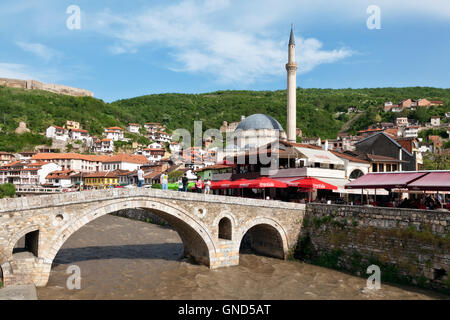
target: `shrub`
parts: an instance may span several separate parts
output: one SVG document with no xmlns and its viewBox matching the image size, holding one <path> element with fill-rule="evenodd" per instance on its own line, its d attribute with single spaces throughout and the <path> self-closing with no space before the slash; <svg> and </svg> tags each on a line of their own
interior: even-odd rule
<svg viewBox="0 0 450 320">
<path fill-rule="evenodd" d="M 5 197 L 11 198 L 9 197 L 14 197 L 16 193 L 16 189 L 14 184 L 7 183 L 9 184 L 4 184 L 0 185 L 0 198 L 7 198 Z"/>
</svg>

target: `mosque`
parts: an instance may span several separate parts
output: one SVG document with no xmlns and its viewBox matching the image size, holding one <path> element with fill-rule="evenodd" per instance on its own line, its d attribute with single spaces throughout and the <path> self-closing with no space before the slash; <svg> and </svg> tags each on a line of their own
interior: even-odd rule
<svg viewBox="0 0 450 320">
<path fill-rule="evenodd" d="M 254 114 L 244 118 L 237 126 L 230 139 L 228 139 L 225 153 L 232 152 L 236 152 L 258 148 L 274 141 L 282 140 L 290 142 L 296 142 L 296 74 L 298 66 L 295 60 L 295 40 L 292 25 L 291 30 L 289 44 L 288 63 L 286 64 L 287 76 L 287 130 L 285 131 L 277 120 L 270 116 L 265 114 Z"/>
</svg>

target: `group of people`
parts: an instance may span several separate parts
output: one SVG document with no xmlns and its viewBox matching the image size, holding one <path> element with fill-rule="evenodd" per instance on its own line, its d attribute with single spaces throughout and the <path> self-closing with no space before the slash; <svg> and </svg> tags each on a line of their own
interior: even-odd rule
<svg viewBox="0 0 450 320">
<path fill-rule="evenodd" d="M 441 195 L 440 194 L 439 194 L 432 195 L 428 195 L 424 197 L 418 197 L 415 199 L 410 199 L 406 198 L 402 201 L 399 203 L 398 207 L 403 208 L 413 208 L 431 210 L 442 209 L 443 207 L 443 200 Z M 448 203 L 447 205 L 447 210 L 448 208 Z"/>
<path fill-rule="evenodd" d="M 210 194 L 211 188 L 211 184 L 212 184 L 210 179 L 207 179 L 204 183 L 201 178 L 202 177 L 197 177 L 197 179 L 195 183 L 195 191 L 198 193 L 203 193 L 203 188 L 205 194 Z M 188 179 L 186 174 L 185 173 L 183 177 L 179 178 L 178 183 L 178 191 L 183 192 L 187 192 L 188 188 L 188 183 L 189 185 Z"/>
</svg>

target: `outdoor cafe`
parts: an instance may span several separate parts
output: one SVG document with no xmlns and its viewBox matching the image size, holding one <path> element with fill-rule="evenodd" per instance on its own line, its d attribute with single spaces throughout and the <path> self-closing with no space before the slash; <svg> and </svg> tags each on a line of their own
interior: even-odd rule
<svg viewBox="0 0 450 320">
<path fill-rule="evenodd" d="M 400 207 L 422 209 L 436 209 L 445 208 L 450 209 L 449 201 L 450 195 L 450 171 L 419 171 L 415 172 L 369 173 L 351 182 L 344 187 L 347 189 L 358 189 L 363 190 L 361 194 L 361 203 L 377 206 Z M 364 197 L 364 190 L 370 189 L 375 190 L 383 188 L 389 191 L 389 196 L 377 196 L 376 192 L 373 197 Z"/>
</svg>

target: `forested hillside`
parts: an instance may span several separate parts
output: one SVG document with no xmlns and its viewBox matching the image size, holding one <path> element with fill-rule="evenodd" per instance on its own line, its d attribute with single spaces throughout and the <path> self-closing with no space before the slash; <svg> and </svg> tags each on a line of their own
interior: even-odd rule
<svg viewBox="0 0 450 320">
<path fill-rule="evenodd" d="M 286 122 L 286 90 L 272 91 L 223 91 L 201 94 L 155 94 L 108 103 L 98 99 L 87 97 L 73 97 L 37 91 L 0 87 L 0 151 L 17 151 L 32 145 L 46 143 L 34 134 L 44 133 L 46 128 L 51 125 L 64 125 L 66 120 L 78 121 L 92 135 L 101 135 L 104 127 L 115 126 L 125 127 L 128 123 L 163 122 L 169 131 L 179 128 L 193 129 L 195 120 L 203 121 L 203 129 L 219 128 L 223 121 L 239 121 L 241 115 L 250 115 L 256 113 L 265 113 L 275 117 L 285 128 Z M 407 116 L 426 122 L 433 115 L 444 116 L 445 111 L 450 111 L 450 89 L 443 89 L 423 87 L 407 88 L 345 89 L 297 89 L 297 126 L 302 129 L 304 136 L 319 136 L 323 138 L 334 138 L 344 125 L 355 114 L 347 114 L 348 106 L 357 106 L 362 114 L 357 120 L 351 123 L 349 131 L 354 133 L 373 123 L 383 121 L 391 121 L 400 114 L 384 113 L 380 107 L 389 100 L 395 103 L 407 98 L 418 99 L 441 100 L 445 102 L 444 107 L 421 108 L 414 112 L 410 112 Z M 14 143 L 18 139 L 14 132 L 20 121 L 24 121 L 33 134 L 21 137 L 20 144 Z"/>
</svg>

